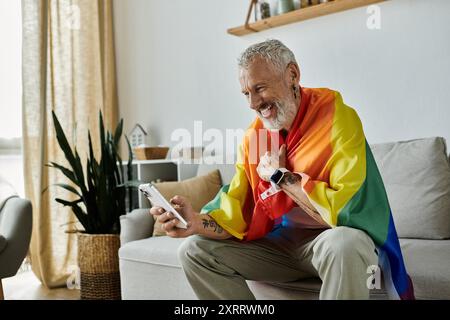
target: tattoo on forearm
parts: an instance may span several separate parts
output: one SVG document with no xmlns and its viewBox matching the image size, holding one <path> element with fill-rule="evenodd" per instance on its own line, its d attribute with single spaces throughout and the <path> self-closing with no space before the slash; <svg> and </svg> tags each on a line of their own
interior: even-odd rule
<svg viewBox="0 0 450 320">
<path fill-rule="evenodd" d="M 287 184 L 285 185 L 290 185 L 298 183 L 301 179 L 301 177 L 296 174 L 295 174 L 291 172 L 287 172 L 284 177 L 282 183 Z"/>
<path fill-rule="evenodd" d="M 213 228 L 215 233 L 216 232 L 219 233 L 219 234 L 223 232 L 223 228 L 219 225 L 213 220 L 205 219 L 203 217 L 202 222 L 204 229 Z"/>
</svg>

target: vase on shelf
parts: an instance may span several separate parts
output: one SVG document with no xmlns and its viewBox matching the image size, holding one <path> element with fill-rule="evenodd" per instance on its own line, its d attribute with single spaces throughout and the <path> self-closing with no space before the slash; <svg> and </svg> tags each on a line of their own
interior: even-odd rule
<svg viewBox="0 0 450 320">
<path fill-rule="evenodd" d="M 271 17 L 278 15 L 278 0 L 268 0 L 269 4 Z"/>
<path fill-rule="evenodd" d="M 269 2 L 265 0 L 259 0 L 257 3 L 258 19 L 266 19 L 270 17 L 271 17 L 271 10 Z"/>
<path fill-rule="evenodd" d="M 287 13 L 294 10 L 294 4 L 293 0 L 279 0 L 278 3 L 278 13 L 281 14 Z"/>
</svg>

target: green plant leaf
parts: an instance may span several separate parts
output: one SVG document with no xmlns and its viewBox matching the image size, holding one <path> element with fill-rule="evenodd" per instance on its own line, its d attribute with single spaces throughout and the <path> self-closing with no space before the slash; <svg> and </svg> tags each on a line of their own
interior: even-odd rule
<svg viewBox="0 0 450 320">
<path fill-rule="evenodd" d="M 47 167 L 54 168 L 59 170 L 70 180 L 78 186 L 78 182 L 79 182 L 75 176 L 75 174 L 69 169 L 63 166 L 53 162 L 51 162 L 50 165 L 46 165 Z"/>
<path fill-rule="evenodd" d="M 76 175 L 79 182 L 78 185 L 80 187 L 81 191 L 83 194 L 87 193 L 87 187 L 86 189 L 84 174 L 82 165 L 81 160 L 78 153 L 76 147 L 75 149 L 75 156 L 74 163 L 72 166 L 74 170 L 75 175 Z"/>
<path fill-rule="evenodd" d="M 56 133 L 58 143 L 73 170 L 73 174 L 75 179 L 74 183 L 79 187 L 83 195 L 85 194 L 86 190 L 84 183 L 84 177 L 83 172 L 79 158 L 75 147 L 75 154 L 73 153 L 71 148 L 65 135 L 61 125 L 54 111 L 52 109 L 52 115 Z"/>
<path fill-rule="evenodd" d="M 59 170 L 75 184 L 77 188 L 67 184 L 61 183 L 56 185 L 76 194 L 80 198 L 75 201 L 69 201 L 61 199 L 54 199 L 59 203 L 71 207 L 75 215 L 87 233 L 95 234 L 104 233 L 116 233 L 120 232 L 119 216 L 126 213 L 126 191 L 140 184 L 136 182 L 133 186 L 132 177 L 132 157 L 131 146 L 126 136 L 129 152 L 129 160 L 127 166 L 127 176 L 124 175 L 124 166 L 119 151 L 119 144 L 123 129 L 123 120 L 121 119 L 116 128 L 114 135 L 105 129 L 102 112 L 99 111 L 100 160 L 95 159 L 90 129 L 88 133 L 89 150 L 86 161 L 82 163 L 76 145 L 71 148 L 60 124 L 54 112 L 53 116 L 58 143 L 70 165 L 70 169 L 53 162 L 49 166 Z M 81 206 L 83 202 L 86 212 Z"/>
<path fill-rule="evenodd" d="M 133 155 L 132 148 L 129 140 L 127 136 L 128 135 L 125 135 L 126 143 L 127 141 L 128 153 L 128 157 L 129 155 L 127 166 L 127 179 L 129 180 L 133 180 L 133 171 L 132 167 Z M 132 196 L 133 191 L 132 188 L 129 188 L 128 191 L 129 207 L 129 211 L 130 213 L 133 209 L 133 194 Z"/>
<path fill-rule="evenodd" d="M 89 151 L 89 155 L 88 159 L 90 159 L 91 163 L 95 158 L 93 150 L 93 146 L 92 141 L 90 130 L 88 130 L 88 137 Z"/>
<path fill-rule="evenodd" d="M 59 183 L 55 183 L 57 184 L 52 184 L 51 186 L 57 186 L 67 190 L 75 194 L 81 198 L 79 199 L 82 199 L 82 195 L 72 186 L 67 184 Z M 44 192 L 50 187 L 49 185 L 49 187 L 45 188 Z"/>
<path fill-rule="evenodd" d="M 58 143 L 66 158 L 69 163 L 74 170 L 75 161 L 75 157 L 69 144 L 66 135 L 65 135 L 61 125 L 54 111 L 52 109 L 52 115 L 55 128 L 56 135 Z M 78 178 L 75 172 L 75 176 L 78 180 Z M 76 184 L 79 185 L 79 183 Z"/>
<path fill-rule="evenodd" d="M 125 181 L 124 171 L 124 167 L 122 162 L 123 162 L 118 151 L 119 150 L 116 150 L 117 158 L 117 163 L 119 164 L 118 166 L 120 170 L 120 174 L 121 178 L 119 182 L 117 183 L 121 183 Z"/>
<path fill-rule="evenodd" d="M 80 199 L 76 201 L 67 201 L 56 197 L 55 201 L 64 205 L 65 206 L 69 206 L 71 207 L 73 212 L 78 220 L 82 225 L 84 227 L 85 231 L 89 233 L 91 229 L 89 221 L 88 216 L 77 204 L 83 201 Z"/>
<path fill-rule="evenodd" d="M 121 136 L 122 136 L 123 126 L 123 119 L 121 119 L 115 131 L 114 136 L 114 146 L 117 148 L 119 144 Z"/>
<path fill-rule="evenodd" d="M 71 206 L 76 205 L 79 203 L 83 202 L 83 199 L 80 198 L 80 199 L 73 201 L 68 201 L 58 198 L 56 198 L 55 201 L 64 205 L 65 206 L 69 206 L 73 207 Z M 85 215 L 87 214 L 83 212 Z"/>
<path fill-rule="evenodd" d="M 99 111 L 99 124 L 100 138 L 101 156 L 100 164 L 102 164 L 105 160 L 106 154 L 106 149 L 105 130 L 104 126 L 103 117 L 101 111 Z"/>
</svg>

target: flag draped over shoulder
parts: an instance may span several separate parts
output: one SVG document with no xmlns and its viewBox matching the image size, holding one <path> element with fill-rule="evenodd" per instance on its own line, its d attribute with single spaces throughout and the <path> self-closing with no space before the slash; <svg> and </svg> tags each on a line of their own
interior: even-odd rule
<svg viewBox="0 0 450 320">
<path fill-rule="evenodd" d="M 291 210 L 297 204 L 283 192 L 279 192 L 263 200 L 260 195 L 271 186 L 260 178 L 256 170 L 260 157 L 268 150 L 284 143 L 287 148 L 287 169 L 302 175 L 302 187 L 309 200 L 327 224 L 332 227 L 347 226 L 365 231 L 373 240 L 378 249 L 379 263 L 382 269 L 386 288 L 391 297 L 403 299 L 414 299 L 412 283 L 406 271 L 392 215 L 382 179 L 364 134 L 360 119 L 353 109 L 345 105 L 339 93 L 328 89 L 318 89 L 302 88 L 300 107 L 291 129 L 285 139 L 277 132 L 265 130 L 262 122 L 257 118 L 246 132 L 243 143 L 239 149 L 235 175 L 230 184 L 223 187 L 214 199 L 202 209 L 202 213 L 208 213 L 229 233 L 242 240 L 249 241 L 263 237 L 272 230 L 275 220 Z"/>
</svg>

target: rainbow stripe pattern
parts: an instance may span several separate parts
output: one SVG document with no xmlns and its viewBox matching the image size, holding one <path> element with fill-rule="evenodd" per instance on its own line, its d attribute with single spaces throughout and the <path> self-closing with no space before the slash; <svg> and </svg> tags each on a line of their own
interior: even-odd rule
<svg viewBox="0 0 450 320">
<path fill-rule="evenodd" d="M 339 93 L 329 89 L 301 88 L 301 104 L 293 125 L 285 138 L 279 134 L 264 129 L 262 122 L 257 118 L 247 130 L 242 144 L 239 149 L 235 175 L 230 184 L 223 187 L 214 199 L 202 209 L 202 213 L 208 213 L 226 230 L 238 239 L 249 241 L 263 237 L 272 230 L 275 221 L 296 206 L 295 202 L 282 191 L 263 200 L 260 194 L 270 187 L 270 184 L 260 179 L 256 170 L 259 157 L 272 148 L 275 140 L 278 145 L 287 144 L 287 169 L 302 175 L 302 189 L 321 217 L 330 227 L 345 226 L 356 228 L 364 231 L 372 238 L 378 250 L 379 261 L 383 274 L 385 287 L 391 298 L 404 299 L 414 299 L 412 282 L 406 271 L 390 207 L 382 179 L 364 134 L 361 122 L 356 112 L 344 103 Z"/>
</svg>

